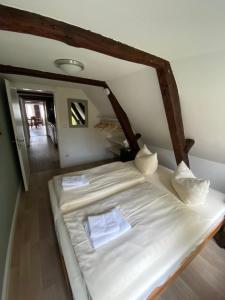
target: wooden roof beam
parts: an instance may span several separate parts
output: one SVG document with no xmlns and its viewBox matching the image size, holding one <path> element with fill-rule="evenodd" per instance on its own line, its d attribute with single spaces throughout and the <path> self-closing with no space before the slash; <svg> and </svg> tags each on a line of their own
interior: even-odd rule
<svg viewBox="0 0 225 300">
<path fill-rule="evenodd" d="M 21 75 L 26 76 L 55 80 L 69 82 L 81 84 L 96 86 L 103 87 L 107 87 L 106 83 L 103 81 L 85 78 L 75 76 L 71 76 L 55 73 L 46 72 L 38 70 L 31 69 L 18 67 L 15 66 L 5 65 L 0 64 L 0 73 L 9 74 Z"/>
<path fill-rule="evenodd" d="M 135 135 L 133 132 L 129 119 L 127 115 L 119 103 L 119 102 L 116 97 L 108 86 L 106 90 L 107 94 L 108 97 L 116 115 L 119 121 L 127 140 L 129 143 L 131 149 L 132 149 L 134 156 L 140 149 L 137 141 L 140 137 L 141 135 L 138 133 Z"/>
<path fill-rule="evenodd" d="M 0 5 L 0 29 L 15 32 L 30 34 L 55 40 L 57 40 L 71 46 L 84 48 L 121 59 L 130 61 L 136 63 L 147 65 L 155 68 L 162 67 L 167 61 L 161 58 L 143 51 L 111 39 L 101 35 L 79 27 L 47 17 L 37 14 L 7 6 Z"/>
<path fill-rule="evenodd" d="M 138 147 L 137 139 L 134 134 L 129 121 L 128 117 L 122 108 L 118 101 L 109 88 L 106 82 L 90 79 L 80 77 L 70 76 L 53 73 L 46 72 L 24 68 L 20 68 L 13 66 L 4 65 L 0 65 L 0 73 L 13 74 L 29 76 L 33 77 L 44 78 L 54 80 L 58 80 L 83 84 L 107 88 L 110 90 L 110 94 L 109 99 L 115 113 L 120 123 L 126 137 L 132 149 L 135 154 L 139 149 L 139 145 Z M 37 93 L 35 95 L 29 92 L 20 91 L 19 94 L 23 99 L 30 100 L 34 100 L 41 99 L 41 92 L 39 96 Z"/>
<path fill-rule="evenodd" d="M 169 62 L 166 60 L 151 54 L 111 39 L 79 27 L 33 13 L 2 5 L 0 5 L 0 30 L 5 30 L 34 35 L 59 41 L 71 46 L 85 48 L 94 51 L 120 59 L 149 66 L 155 68 L 157 71 L 159 82 L 163 100 L 171 138 L 177 163 L 183 160 L 189 165 L 188 154 L 187 152 L 190 148 L 186 146 L 186 142 L 183 125 L 178 91 L 175 79 Z M 133 142 L 133 138 L 128 142 Z"/>
</svg>

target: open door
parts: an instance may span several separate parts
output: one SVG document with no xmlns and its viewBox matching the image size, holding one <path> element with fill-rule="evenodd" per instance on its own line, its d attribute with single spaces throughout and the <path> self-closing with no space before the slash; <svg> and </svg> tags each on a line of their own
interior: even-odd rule
<svg viewBox="0 0 225 300">
<path fill-rule="evenodd" d="M 17 148 L 18 154 L 23 180 L 25 191 L 28 191 L 29 185 L 30 169 L 28 156 L 26 142 L 24 133 L 23 122 L 20 107 L 19 98 L 17 94 L 16 88 L 10 86 L 9 80 L 5 80 L 6 89 L 8 100 L 10 111 L 12 122 L 15 137 L 15 141 Z"/>
</svg>

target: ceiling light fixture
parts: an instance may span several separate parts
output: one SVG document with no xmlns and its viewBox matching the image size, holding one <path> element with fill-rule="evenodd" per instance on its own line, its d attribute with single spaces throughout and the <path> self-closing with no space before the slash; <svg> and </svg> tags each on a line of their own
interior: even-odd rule
<svg viewBox="0 0 225 300">
<path fill-rule="evenodd" d="M 59 68 L 65 73 L 70 75 L 74 75 L 79 72 L 83 70 L 84 70 L 84 64 L 76 60 L 72 59 L 58 59 L 56 60 L 55 61 L 55 65 Z"/>
</svg>

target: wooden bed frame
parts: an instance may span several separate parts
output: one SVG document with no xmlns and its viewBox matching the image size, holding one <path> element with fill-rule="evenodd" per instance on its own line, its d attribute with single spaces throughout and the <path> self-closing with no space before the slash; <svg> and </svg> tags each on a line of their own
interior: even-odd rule
<svg viewBox="0 0 225 300">
<path fill-rule="evenodd" d="M 154 289 L 152 293 L 148 296 L 146 300 L 153 300 L 155 299 L 167 289 L 176 279 L 180 274 L 191 262 L 200 252 L 203 248 L 216 234 L 225 224 L 225 217 L 224 220 L 218 224 L 202 242 L 196 248 L 189 256 L 185 258 L 185 259 L 175 273 L 172 274 L 165 282 L 165 283 L 158 287 Z M 60 246 L 59 248 L 60 258 L 62 265 L 63 270 L 68 290 L 71 295 L 71 299 L 73 299 L 73 295 L 69 279 L 67 272 L 63 255 L 61 252 Z"/>
<path fill-rule="evenodd" d="M 148 296 L 147 300 L 152 300 L 154 299 L 166 290 L 174 281 L 179 275 L 191 262 L 199 253 L 207 243 L 208 242 L 213 238 L 223 225 L 225 223 L 225 219 L 217 225 L 203 241 L 202 243 L 198 245 L 196 249 L 184 260 L 178 270 L 169 277 L 164 284 L 159 287 L 158 287 Z"/>
</svg>

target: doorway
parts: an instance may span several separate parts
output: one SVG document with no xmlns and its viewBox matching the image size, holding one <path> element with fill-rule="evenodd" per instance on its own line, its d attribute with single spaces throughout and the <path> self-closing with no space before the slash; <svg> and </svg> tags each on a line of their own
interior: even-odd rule
<svg viewBox="0 0 225 300">
<path fill-rule="evenodd" d="M 44 93 L 31 91 L 17 90 L 20 100 L 21 110 L 24 121 L 24 129 L 26 141 L 28 149 L 29 158 L 30 162 L 30 167 L 31 173 L 33 173 L 60 168 L 59 164 L 58 143 L 56 125 L 56 121 L 54 105 L 54 97 L 52 93 Z"/>
<path fill-rule="evenodd" d="M 30 139 L 35 138 L 39 136 L 47 136 L 46 128 L 45 115 L 44 103 L 43 102 L 31 101 L 25 100 L 25 108 L 27 119 L 29 131 Z"/>
</svg>

